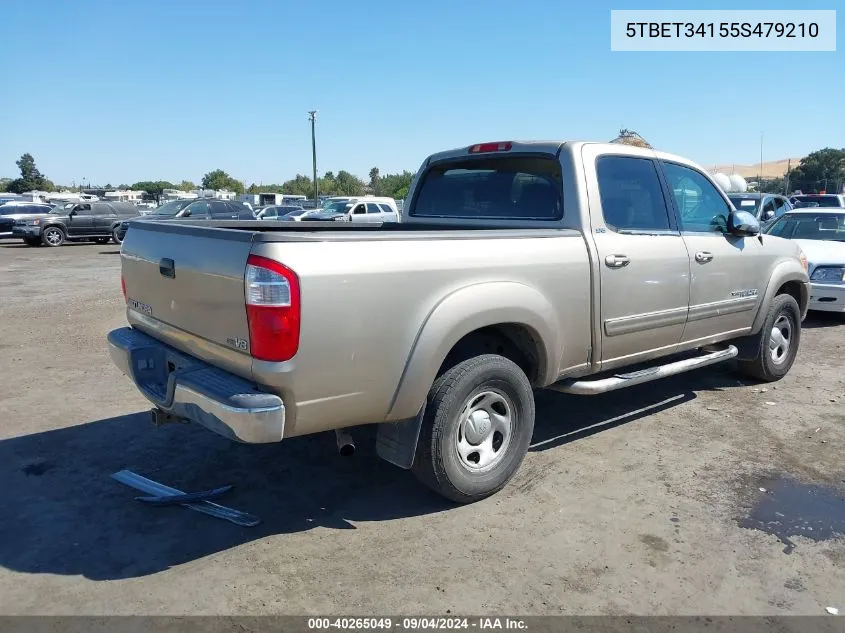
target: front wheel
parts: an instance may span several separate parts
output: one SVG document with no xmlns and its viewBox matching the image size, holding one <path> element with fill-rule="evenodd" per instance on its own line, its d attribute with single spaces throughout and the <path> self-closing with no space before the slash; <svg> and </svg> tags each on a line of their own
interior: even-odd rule
<svg viewBox="0 0 845 633">
<path fill-rule="evenodd" d="M 485 354 L 463 361 L 438 377 L 429 393 L 412 471 L 420 481 L 446 498 L 461 503 L 475 502 L 498 492 L 509 482 L 522 462 L 531 440 L 534 425 L 535 407 L 531 385 L 525 374 L 515 363 L 499 355 Z"/>
<path fill-rule="evenodd" d="M 801 318 L 799 305 L 791 295 L 782 294 L 774 298 L 760 332 L 750 339 L 751 359 L 739 361 L 739 367 L 742 372 L 752 377 L 765 382 L 772 382 L 782 379 L 789 371 L 796 357 L 801 337 Z"/>
<path fill-rule="evenodd" d="M 32 247 L 36 247 L 40 245 L 42 241 L 38 238 L 25 237 L 27 238 L 23 238 L 23 240 L 28 246 Z"/>
<path fill-rule="evenodd" d="M 64 242 L 66 238 L 64 231 L 57 227 L 47 227 L 42 233 L 41 240 L 44 245 L 54 247 L 61 246 Z"/>
</svg>

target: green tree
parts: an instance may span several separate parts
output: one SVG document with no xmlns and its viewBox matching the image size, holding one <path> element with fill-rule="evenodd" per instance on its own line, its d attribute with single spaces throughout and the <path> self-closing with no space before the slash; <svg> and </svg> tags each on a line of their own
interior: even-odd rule
<svg viewBox="0 0 845 633">
<path fill-rule="evenodd" d="M 380 178 L 380 187 L 381 195 L 392 197 L 398 200 L 405 199 L 407 196 L 409 188 L 415 173 L 405 170 L 400 174 L 386 174 Z"/>
<path fill-rule="evenodd" d="M 838 193 L 845 180 L 845 149 L 824 148 L 820 150 L 813 152 L 801 160 L 799 166 L 791 170 L 789 174 L 790 187 L 792 190 L 799 189 L 806 192 L 816 192 L 824 190 Z"/>
<path fill-rule="evenodd" d="M 246 189 L 246 193 L 254 195 L 255 194 L 259 194 L 260 190 L 259 186 L 254 183 L 253 183 Z"/>
<path fill-rule="evenodd" d="M 373 167 L 369 173 L 369 186 L 373 194 L 378 195 L 380 194 L 380 175 L 378 167 Z"/>
<path fill-rule="evenodd" d="M 20 170 L 21 177 L 10 182 L 7 186 L 8 191 L 14 193 L 22 193 L 35 190 L 48 191 L 54 191 L 54 184 L 48 179 L 37 169 L 34 159 L 31 154 L 25 152 L 16 163 Z"/>
<path fill-rule="evenodd" d="M 188 192 L 197 189 L 196 185 L 191 181 L 183 180 L 177 188 L 182 191 Z"/>
<path fill-rule="evenodd" d="M 335 178 L 337 193 L 348 196 L 355 196 L 362 195 L 364 191 L 364 185 L 363 181 L 345 170 L 340 170 Z"/>
<path fill-rule="evenodd" d="M 233 191 L 239 194 L 244 193 L 243 183 L 232 177 L 222 170 L 218 169 L 210 172 L 204 175 L 202 181 L 202 186 L 204 189 L 225 190 Z"/>
<path fill-rule="evenodd" d="M 784 193 L 785 186 L 785 182 L 784 178 L 771 178 L 769 179 L 762 179 L 757 188 L 757 191 L 768 193 Z"/>
<path fill-rule="evenodd" d="M 176 188 L 173 184 L 167 181 L 141 181 L 132 185 L 131 190 L 137 190 L 144 191 L 154 198 L 157 203 L 159 202 L 164 189 L 172 189 Z"/>
<path fill-rule="evenodd" d="M 123 183 L 124 184 L 119 184 L 117 187 L 117 189 L 122 190 L 128 190 L 131 188 L 130 185 Z"/>
<path fill-rule="evenodd" d="M 282 193 L 293 195 L 298 195 L 313 196 L 313 181 L 308 176 L 297 174 L 294 179 L 286 181 L 281 185 Z"/>
</svg>

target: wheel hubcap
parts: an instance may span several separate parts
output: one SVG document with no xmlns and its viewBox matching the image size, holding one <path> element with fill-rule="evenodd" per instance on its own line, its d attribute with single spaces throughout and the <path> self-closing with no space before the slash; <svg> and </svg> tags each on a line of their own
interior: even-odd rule
<svg viewBox="0 0 845 633">
<path fill-rule="evenodd" d="M 461 463 L 467 469 L 473 472 L 479 472 L 489 470 L 499 462 L 507 450 L 511 438 L 513 421 L 512 405 L 504 395 L 495 391 L 484 391 L 471 397 L 464 406 L 460 415 L 456 443 L 456 450 Z"/>
<path fill-rule="evenodd" d="M 770 356 L 773 362 L 778 363 L 784 362 L 791 346 L 793 328 L 791 320 L 786 315 L 780 315 L 773 325 L 770 336 L 769 346 Z"/>
<path fill-rule="evenodd" d="M 60 240 L 60 236 L 57 231 L 53 230 L 52 231 L 48 231 L 46 237 L 47 241 L 51 244 L 57 244 Z"/>
</svg>

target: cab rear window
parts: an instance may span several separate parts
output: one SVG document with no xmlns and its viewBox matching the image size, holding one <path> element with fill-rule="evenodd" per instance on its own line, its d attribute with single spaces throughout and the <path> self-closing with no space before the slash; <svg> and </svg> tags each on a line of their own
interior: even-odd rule
<svg viewBox="0 0 845 633">
<path fill-rule="evenodd" d="M 562 217 L 561 175 L 559 162 L 553 158 L 533 157 L 491 157 L 479 159 L 463 159 L 435 164 L 424 174 L 408 215 L 413 217 L 516 220 L 556 220 Z"/>
</svg>

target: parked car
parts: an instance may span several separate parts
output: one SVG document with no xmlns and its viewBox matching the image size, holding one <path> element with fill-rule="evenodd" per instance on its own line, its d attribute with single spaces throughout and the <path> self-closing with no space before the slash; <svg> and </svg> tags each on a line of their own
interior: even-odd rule
<svg viewBox="0 0 845 633">
<path fill-rule="evenodd" d="M 115 232 L 115 241 L 121 244 L 125 237 L 132 221 L 158 221 L 188 218 L 204 220 L 208 219 L 227 220 L 255 220 L 253 213 L 249 208 L 238 202 L 209 199 L 177 200 L 171 201 L 157 208 L 153 213 L 140 217 L 126 219 L 117 226 Z"/>
<path fill-rule="evenodd" d="M 310 213 L 314 210 L 302 208 L 302 209 L 290 212 L 283 216 L 278 219 L 284 221 L 302 221 Z"/>
<path fill-rule="evenodd" d="M 809 207 L 811 205 L 821 208 L 845 208 L 845 195 L 833 194 L 801 194 L 793 196 L 796 206 L 800 205 Z"/>
<path fill-rule="evenodd" d="M 808 259 L 808 271 L 811 284 L 810 310 L 845 313 L 845 209 L 827 208 L 798 209 L 781 217 L 767 230 L 767 234 L 794 240 L 798 243 Z"/>
<path fill-rule="evenodd" d="M 753 214 L 736 210 L 703 168 L 683 158 L 647 149 L 615 144 L 552 142 L 498 142 L 456 149 L 429 156 L 413 179 L 401 222 L 373 225 L 333 222 L 261 226 L 216 222 L 134 223 L 122 247 L 122 284 L 130 326 L 109 333 L 111 359 L 153 404 L 153 418 L 161 422 L 191 420 L 233 440 L 260 444 L 333 429 L 346 447 L 344 428 L 378 422 L 377 454 L 395 465 L 411 469 L 422 482 L 449 499 L 468 503 L 498 492 L 513 477 L 531 442 L 535 411 L 533 388 L 548 388 L 572 394 L 596 395 L 735 358 L 741 371 L 765 382 L 785 377 L 796 357 L 809 298 L 808 266 L 797 243 L 771 236 L 759 240 L 760 224 Z"/>
<path fill-rule="evenodd" d="M 123 202 L 96 202 L 67 203 L 56 207 L 44 216 L 23 220 L 18 220 L 12 228 L 13 235 L 22 238 L 28 245 L 35 246 L 41 243 L 48 246 L 60 246 L 67 241 L 83 241 L 92 240 L 103 245 L 113 237 L 116 228 L 124 218 L 138 216 L 138 210 L 134 204 Z"/>
<path fill-rule="evenodd" d="M 399 218 L 395 202 L 392 198 L 374 197 L 369 196 L 365 197 L 342 199 L 327 202 L 323 208 L 309 213 L 303 216 L 303 221 L 342 221 L 372 223 L 397 222 Z"/>
<path fill-rule="evenodd" d="M 787 197 L 778 194 L 749 192 L 747 193 L 729 193 L 728 196 L 734 206 L 738 210 L 747 211 L 754 214 L 764 228 L 777 218 L 794 208 Z"/>
<path fill-rule="evenodd" d="M 264 220 L 275 220 L 282 219 L 289 214 L 299 211 L 305 212 L 304 208 L 298 206 L 282 205 L 270 205 L 256 209 L 256 218 Z"/>
<path fill-rule="evenodd" d="M 0 238 L 5 238 L 14 237 L 12 231 L 14 224 L 20 221 L 28 221 L 44 215 L 48 213 L 52 210 L 53 206 L 45 203 L 44 204 L 13 201 L 0 205 Z"/>
</svg>

